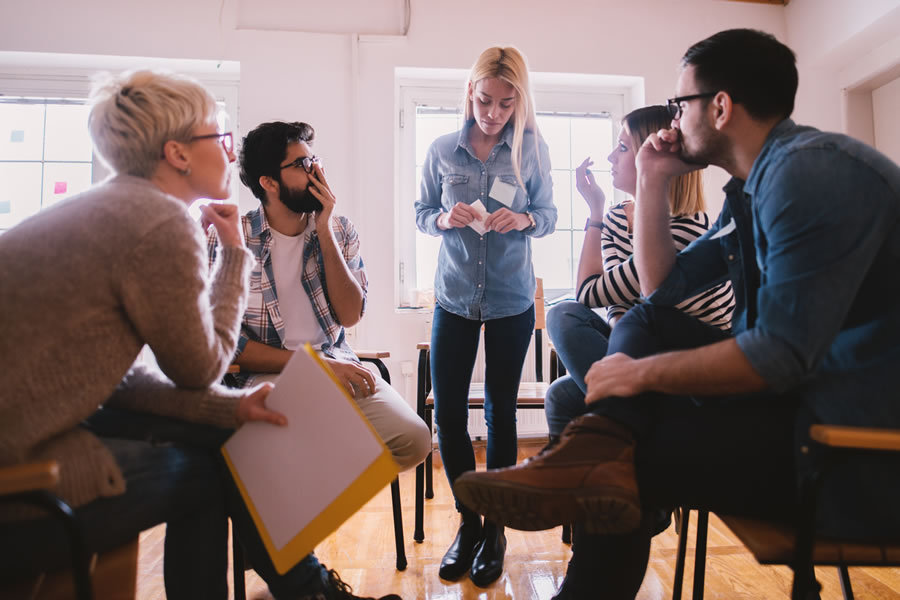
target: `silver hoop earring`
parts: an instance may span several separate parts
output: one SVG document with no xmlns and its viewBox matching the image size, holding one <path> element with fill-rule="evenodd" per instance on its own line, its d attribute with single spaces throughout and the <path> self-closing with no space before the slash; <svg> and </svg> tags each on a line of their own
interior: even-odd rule
<svg viewBox="0 0 900 600">
<path fill-rule="evenodd" d="M 189 166 L 179 171 L 182 175 L 186 177 L 190 175 L 191 174 L 191 170 Z"/>
</svg>

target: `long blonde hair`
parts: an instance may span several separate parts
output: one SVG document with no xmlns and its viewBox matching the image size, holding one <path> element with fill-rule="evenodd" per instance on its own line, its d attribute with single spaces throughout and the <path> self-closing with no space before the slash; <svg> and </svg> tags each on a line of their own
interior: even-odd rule
<svg viewBox="0 0 900 600">
<path fill-rule="evenodd" d="M 524 132 L 528 130 L 533 131 L 536 137 L 539 136 L 526 59 L 516 47 L 492 47 L 482 52 L 474 64 L 467 82 L 464 103 L 464 116 L 466 121 L 474 118 L 474 112 L 469 90 L 474 88 L 476 83 L 482 79 L 493 78 L 499 79 L 511 85 L 516 90 L 516 99 L 513 117 L 512 165 L 518 182 L 524 189 L 524 185 L 521 175 L 522 151 Z M 540 162 L 537 143 L 535 143 L 535 154 Z"/>
<path fill-rule="evenodd" d="M 690 216 L 696 213 L 705 211 L 705 199 L 703 191 L 702 169 L 677 177 L 670 183 L 668 191 L 670 211 L 672 216 Z M 623 117 L 622 124 L 631 138 L 633 155 L 636 156 L 646 138 L 661 129 L 669 127 L 672 119 L 665 106 L 653 105 L 634 110 Z"/>
</svg>

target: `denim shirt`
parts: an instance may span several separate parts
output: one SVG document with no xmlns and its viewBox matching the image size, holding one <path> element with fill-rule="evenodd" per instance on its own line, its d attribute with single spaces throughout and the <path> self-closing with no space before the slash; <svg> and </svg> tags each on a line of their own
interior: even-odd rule
<svg viewBox="0 0 900 600">
<path fill-rule="evenodd" d="M 419 199 L 415 204 L 417 226 L 422 232 L 442 238 L 435 280 L 435 298 L 440 306 L 451 313 L 473 320 L 486 320 L 518 315 L 534 303 L 535 285 L 531 254 L 531 237 L 541 237 L 554 232 L 558 212 L 553 204 L 549 154 L 546 143 L 532 132 L 526 131 L 523 138 L 521 173 L 525 188 L 520 187 L 513 170 L 511 150 L 513 131 L 511 123 L 504 129 L 499 140 L 484 163 L 477 158 L 468 138 L 474 120 L 469 120 L 460 131 L 437 138 L 428 150 L 423 169 Z M 509 209 L 518 213 L 531 212 L 536 227 L 502 234 L 493 231 L 480 235 L 470 227 L 441 230 L 436 223 L 438 217 L 459 202 L 471 204 L 479 199 L 490 214 L 505 206 L 489 195 L 496 179 L 516 187 L 516 192 Z M 535 143 L 540 154 L 540 161 L 536 158 Z"/>
<path fill-rule="evenodd" d="M 861 426 L 900 426 L 900 402 L 896 398 L 896 374 L 900 366 L 900 172 L 900 168 L 885 156 L 856 140 L 840 134 L 826 133 L 785 120 L 772 129 L 744 184 L 735 178 L 726 187 L 726 204 L 716 226 L 680 253 L 672 273 L 647 300 L 668 305 L 676 298 L 706 284 L 731 276 L 739 302 L 734 329 L 737 343 L 753 367 L 776 392 L 796 391 L 816 420 L 828 423 Z"/>
</svg>

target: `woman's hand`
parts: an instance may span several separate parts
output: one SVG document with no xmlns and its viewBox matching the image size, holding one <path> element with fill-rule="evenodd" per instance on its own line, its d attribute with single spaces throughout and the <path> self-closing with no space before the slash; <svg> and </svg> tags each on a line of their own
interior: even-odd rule
<svg viewBox="0 0 900 600">
<path fill-rule="evenodd" d="M 442 213 L 437 220 L 437 226 L 441 229 L 446 230 L 454 228 L 459 228 L 468 226 L 469 224 L 478 219 L 479 215 L 476 210 L 469 205 L 463 202 L 459 202 L 453 206 L 449 212 Z"/>
<path fill-rule="evenodd" d="M 268 409 L 265 405 L 265 399 L 274 387 L 272 383 L 262 383 L 250 389 L 248 394 L 240 399 L 236 412 L 236 417 L 239 423 L 242 424 L 253 421 L 260 421 L 269 423 L 280 426 L 287 426 L 287 420 L 285 416 L 277 412 Z"/>
<path fill-rule="evenodd" d="M 220 202 L 212 202 L 200 206 L 201 218 L 201 225 L 205 231 L 211 225 L 215 227 L 220 241 L 223 246 L 245 247 L 238 207 L 236 204 Z"/>
<path fill-rule="evenodd" d="M 602 220 L 604 212 L 605 200 L 605 195 L 603 191 L 597 183 L 593 174 L 588 168 L 594 164 L 589 156 L 577 167 L 575 172 L 576 188 L 587 203 L 591 213 L 591 219 L 597 221 Z"/>
<path fill-rule="evenodd" d="M 338 379 L 346 388 L 350 393 L 352 397 L 367 397 L 373 394 L 376 386 L 376 382 L 373 373 L 359 363 L 352 362 L 324 357 L 323 359 L 330 367 Z"/>
<path fill-rule="evenodd" d="M 492 213 L 485 219 L 485 226 L 488 231 L 495 231 L 502 234 L 514 230 L 521 231 L 531 226 L 531 222 L 525 214 L 521 213 L 517 213 L 505 207 L 503 207 Z"/>
</svg>

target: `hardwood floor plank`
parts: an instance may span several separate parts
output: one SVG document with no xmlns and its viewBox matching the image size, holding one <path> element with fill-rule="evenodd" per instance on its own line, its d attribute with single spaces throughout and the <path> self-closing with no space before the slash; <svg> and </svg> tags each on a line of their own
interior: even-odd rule
<svg viewBox="0 0 900 600">
<path fill-rule="evenodd" d="M 425 541 L 420 544 L 412 540 L 414 512 L 414 473 L 401 473 L 400 480 L 408 568 L 403 572 L 396 572 L 390 491 L 387 487 L 323 542 L 315 551 L 320 561 L 337 571 L 356 593 L 370 596 L 397 593 L 407 600 L 550 600 L 564 577 L 572 549 L 561 542 L 560 528 L 542 532 L 507 531 L 508 546 L 505 571 L 502 577 L 487 589 L 478 588 L 466 576 L 457 582 L 442 581 L 437 574 L 440 560 L 456 533 L 458 518 L 445 477 L 436 459 L 434 475 L 435 497 L 425 502 Z M 752 556 L 715 516 L 711 514 L 709 524 L 705 598 L 736 600 L 746 599 L 789 600 L 792 574 L 788 567 L 760 566 Z M 678 537 L 671 526 L 653 539 L 646 577 L 637 596 L 638 600 L 662 600 L 671 598 Z M 137 600 L 165 600 L 162 576 L 162 559 L 165 526 L 160 526 L 140 534 Z M 852 568 L 850 572 L 857 599 L 900 600 L 900 569 Z M 823 585 L 822 600 L 838 600 L 842 597 L 836 569 L 832 567 L 817 568 L 817 577 Z M 690 600 L 693 577 L 696 513 L 692 513 L 685 573 L 684 600 Z M 247 597 L 252 600 L 267 600 L 271 598 L 264 582 L 252 571 L 246 571 Z M 520 443 L 519 461 L 540 450 L 540 442 Z M 478 469 L 484 469 L 484 444 L 475 447 Z"/>
</svg>

